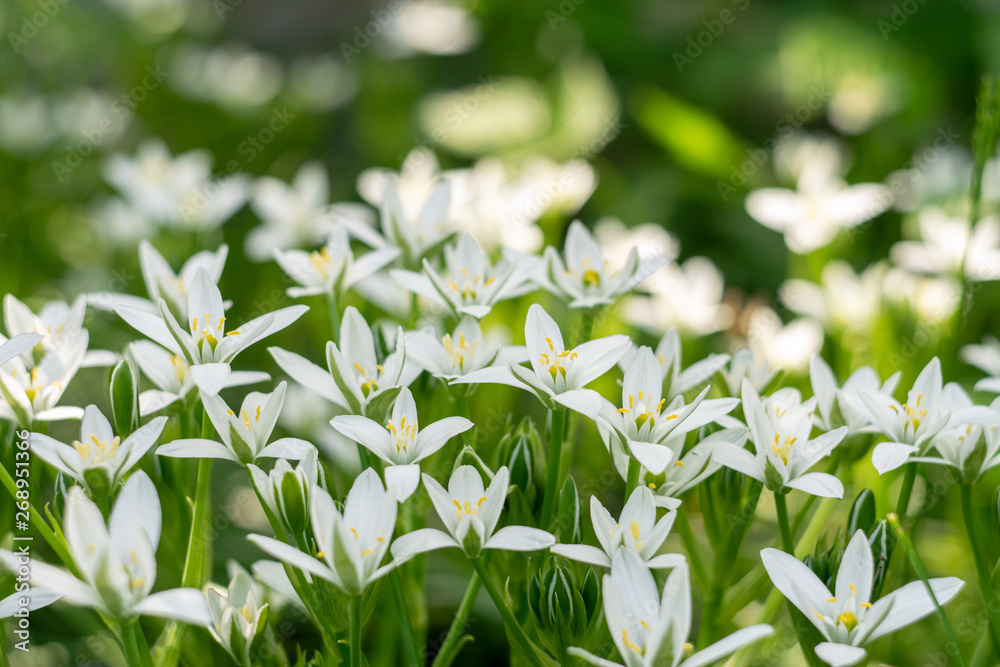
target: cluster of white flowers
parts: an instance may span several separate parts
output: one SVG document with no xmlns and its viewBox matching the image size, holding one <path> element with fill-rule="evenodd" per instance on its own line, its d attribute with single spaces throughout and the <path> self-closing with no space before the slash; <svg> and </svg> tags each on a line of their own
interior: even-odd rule
<svg viewBox="0 0 1000 667">
<path fill-rule="evenodd" d="M 226 245 L 192 255 L 177 272 L 149 241 L 138 245 L 146 296 L 101 292 L 47 305 L 37 314 L 9 294 L 4 301 L 6 336 L 0 340 L 0 417 L 29 433 L 30 447 L 69 487 L 46 518 L 29 509 L 66 569 L 31 560 L 31 589 L 0 602 L 7 616 L 25 599 L 34 609 L 60 600 L 97 609 L 120 638 L 130 661 L 145 649 L 136 617 L 148 614 L 206 627 L 237 664 L 250 666 L 263 643 L 272 644 L 266 599 L 279 592 L 307 610 L 329 652 L 339 657 L 344 631 L 352 665 L 360 664 L 360 628 L 378 580 L 389 578 L 403 635 L 414 641 L 401 572 L 425 553 L 456 547 L 477 569 L 470 588 L 487 587 L 521 660 L 537 666 L 576 657 L 598 666 L 616 665 L 598 639 L 606 630 L 625 665 L 706 666 L 772 634 L 773 617 L 719 639 L 716 632 L 734 624 L 719 611 L 727 577 L 764 488 L 773 501 L 782 542 L 755 558 L 781 593 L 815 625 L 824 642 L 801 638 L 803 652 L 835 667 L 856 665 L 877 638 L 924 618 L 956 595 L 963 583 L 954 577 L 914 583 L 880 596 L 872 548 L 885 560 L 886 523 L 863 522 L 822 567 L 798 560 L 785 498 L 792 493 L 842 500 L 846 490 L 837 467 L 867 459 L 879 475 L 906 467 L 898 511 L 905 514 L 918 462 L 950 466 L 969 487 L 1000 462 L 1000 401 L 978 406 L 957 383 L 945 384 L 937 357 L 917 376 L 903 404 L 894 399 L 901 372 L 884 380 L 872 366 L 860 367 L 842 382 L 814 349 L 797 350 L 779 322 L 766 343 L 749 335 L 747 347 L 684 364 L 681 335 L 708 333 L 727 326 L 721 279 L 695 258 L 678 266 L 676 242 L 656 235 L 659 251 L 600 243 L 582 222 L 569 224 L 562 247 L 504 247 L 503 226 L 537 221 L 494 212 L 496 224 L 485 233 L 469 185 L 487 165 L 463 174 L 370 172 L 358 184 L 379 214 L 357 204 L 329 204 L 325 169 L 307 163 L 289 185 L 272 178 L 214 180 L 207 155 L 196 151 L 173 158 L 162 144 L 147 143 L 132 160 L 119 156 L 108 163 L 105 176 L 145 221 L 167 229 L 215 229 L 247 201 L 264 222 L 247 236 L 246 253 L 257 262 L 272 257 L 293 282 L 288 298 L 325 297 L 319 308 L 294 305 L 262 313 L 235 327 L 219 285 L 229 251 Z M 248 539 L 274 560 L 253 567 L 262 587 L 237 567 L 227 588 L 202 591 L 212 459 L 244 468 L 274 534 L 252 533 Z M 881 195 L 881 185 L 847 186 L 831 173 L 802 168 L 799 193 L 762 191 L 747 200 L 752 214 L 785 233 L 792 251 L 811 251 L 829 242 L 838 228 L 860 224 L 856 202 Z M 924 213 L 928 245 L 899 244 L 895 260 L 916 270 L 988 279 L 996 226 L 983 220 L 974 231 Z M 848 268 L 830 263 L 823 288 L 802 281 L 785 284 L 784 298 L 793 309 L 814 316 L 831 331 L 872 324 L 879 307 L 866 301 L 884 272 L 876 267 L 856 281 Z M 724 483 L 743 520 L 726 538 L 711 537 L 719 569 L 693 653 L 691 572 L 704 589 L 700 547 L 685 536 L 686 555 L 664 551 L 676 520 L 690 533 L 691 491 L 700 489 L 702 514 L 718 513 L 710 498 Z M 219 392 L 272 381 L 268 373 L 234 367 L 241 351 L 304 320 L 332 329 L 322 365 L 280 346 L 267 351 L 296 385 L 246 393 L 238 406 Z M 544 438 L 527 425 L 486 447 L 468 405 L 486 384 L 524 389 L 548 415 Z M 594 492 L 588 500 L 596 547 L 581 538 L 581 503 L 571 465 L 582 434 L 596 436 L 626 490 L 617 520 Z M 163 490 L 194 503 L 180 588 L 154 593 Z M 68 383 L 86 365 L 110 365 L 111 420 L 97 407 L 60 404 Z M 87 304 L 142 334 L 120 354 L 91 350 L 83 322 Z M 1000 394 L 1000 342 L 965 347 L 962 358 L 989 374 L 976 389 Z M 280 418 L 292 390 L 325 401 L 323 424 L 296 428 Z M 655 348 L 606 329 L 604 316 L 625 298 L 632 321 L 663 334 Z M 536 577 L 501 569 L 503 594 L 485 557 L 492 550 L 529 553 Z M 774 360 L 804 356 L 813 397 L 782 383 Z M 51 421 L 81 419 L 79 439 L 67 445 L 43 432 Z M 538 292 L 548 301 L 527 305 L 522 345 L 512 345 L 509 317 Z M 198 459 L 197 489 L 166 465 L 168 459 Z M 184 627 L 174 623 L 160 639 L 160 655 L 178 656 Z M 0 550 L 0 561 L 13 572 L 24 564 L 12 551 Z M 341 444 L 338 457 L 314 435 L 318 428 Z M 326 462 L 351 486 L 339 496 Z M 469 610 L 463 603 L 452 629 L 462 633 Z M 930 243 L 938 223 L 957 227 Z M 351 301 L 382 317 L 371 323 Z M 618 379 L 621 398 L 605 395 Z M 346 456 L 341 436 L 358 445 Z M 457 651 L 458 634 L 441 650 Z"/>
</svg>

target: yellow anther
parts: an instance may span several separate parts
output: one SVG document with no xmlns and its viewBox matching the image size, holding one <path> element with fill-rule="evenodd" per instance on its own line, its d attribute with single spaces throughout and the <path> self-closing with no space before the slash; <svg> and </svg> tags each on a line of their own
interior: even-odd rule
<svg viewBox="0 0 1000 667">
<path fill-rule="evenodd" d="M 837 602 L 837 598 L 836 597 L 832 597 L 827 600 L 828 603 L 833 603 Z"/>
<path fill-rule="evenodd" d="M 368 555 L 372 555 L 375 553 L 374 550 L 370 549 L 366 549 L 361 552 L 361 555 L 364 556 Z"/>
<path fill-rule="evenodd" d="M 350 529 L 350 530 L 353 534 L 356 540 L 357 538 L 358 540 L 358 534 L 357 530 L 353 527 L 348 528 Z"/>
<path fill-rule="evenodd" d="M 857 625 L 858 621 L 853 613 L 854 612 L 846 611 L 837 618 L 838 623 L 844 625 L 847 629 L 849 631 L 853 630 Z"/>
<path fill-rule="evenodd" d="M 872 607 L 872 603 L 867 602 L 859 604 L 861 605 L 858 606 L 865 609 L 868 609 Z"/>
<path fill-rule="evenodd" d="M 645 649 L 633 643 L 628 639 L 628 635 L 627 630 L 623 629 L 622 631 L 623 641 L 626 647 L 642 655 Z"/>
<path fill-rule="evenodd" d="M 852 583 L 850 584 L 849 585 L 849 589 L 850 587 L 853 596 L 857 596 L 857 590 L 854 584 Z"/>
<path fill-rule="evenodd" d="M 686 465 L 681 461 L 679 460 L 674 462 L 674 465 L 682 468 Z"/>
<path fill-rule="evenodd" d="M 321 559 L 325 557 L 326 554 L 325 551 L 321 550 L 316 555 L 316 557 Z"/>
<path fill-rule="evenodd" d="M 229 332 L 228 332 L 224 335 L 229 336 L 239 335 L 242 333 L 238 330 L 234 330 Z"/>
</svg>

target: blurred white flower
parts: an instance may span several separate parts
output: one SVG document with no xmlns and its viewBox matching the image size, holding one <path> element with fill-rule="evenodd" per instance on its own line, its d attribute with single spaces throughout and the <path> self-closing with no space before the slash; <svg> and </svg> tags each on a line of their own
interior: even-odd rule
<svg viewBox="0 0 1000 667">
<path fill-rule="evenodd" d="M 902 374 L 899 370 L 882 383 L 876 371 L 868 366 L 858 368 L 845 381 L 840 387 L 829 365 L 817 354 L 810 361 L 809 374 L 813 393 L 816 398 L 817 410 L 814 414 L 814 421 L 820 429 L 828 431 L 843 425 L 848 426 L 848 437 L 861 433 L 877 432 L 879 430 L 872 423 L 871 415 L 859 396 L 861 391 L 888 396 L 892 396 L 900 380 Z"/>
<path fill-rule="evenodd" d="M 271 259 L 274 251 L 307 246 L 311 247 L 323 243 L 334 226 L 329 214 L 329 179 L 326 168 L 320 162 L 308 162 L 301 167 L 289 185 L 274 177 L 262 177 L 255 182 L 253 196 L 249 205 L 263 224 L 250 231 L 246 238 L 245 249 L 251 259 L 259 262 Z"/>
<path fill-rule="evenodd" d="M 702 257 L 693 257 L 681 264 L 671 263 L 651 276 L 643 285 L 649 296 L 634 297 L 628 301 L 625 310 L 625 318 L 634 325 L 660 331 L 675 327 L 683 332 L 699 335 L 708 334 L 730 326 L 733 316 L 731 308 L 723 302 L 724 282 L 722 273 L 709 259 Z"/>
<path fill-rule="evenodd" d="M 357 77 L 353 71 L 346 68 L 340 61 L 329 53 L 312 58 L 301 58 L 292 63 L 288 72 L 287 94 L 293 108 L 321 112 L 330 111 L 347 103 L 356 95 L 358 87 Z"/>
<path fill-rule="evenodd" d="M 109 5 L 131 20 L 147 33 L 157 37 L 165 37 L 174 32 L 185 24 L 191 13 L 191 8 L 189 0 L 103 0 Z"/>
<path fill-rule="evenodd" d="M 55 137 L 54 124 L 51 117 L 51 112 L 48 102 L 44 96 L 24 90 L 7 93 L 0 98 L 0 147 L 11 153 L 18 154 L 31 153 L 41 149 Z"/>
<path fill-rule="evenodd" d="M 918 320 L 925 322 L 942 322 L 950 318 L 958 308 L 962 287 L 955 277 L 943 277 L 921 276 L 900 268 L 893 267 L 887 271 L 883 285 L 883 294 L 886 301 L 909 309 Z"/>
<path fill-rule="evenodd" d="M 985 391 L 1000 394 L 1000 343 L 995 336 L 988 334 L 983 337 L 982 345 L 967 345 L 961 348 L 960 357 L 963 361 L 985 372 L 988 377 L 979 380 L 973 388 L 977 391 Z"/>
<path fill-rule="evenodd" d="M 843 73 L 834 87 L 833 96 L 827 104 L 827 116 L 832 126 L 839 132 L 850 135 L 860 134 L 868 130 L 876 123 L 898 109 L 901 102 L 900 87 L 895 77 L 888 73 L 876 70 L 870 71 L 852 69 Z"/>
<path fill-rule="evenodd" d="M 761 224 L 784 234 L 785 242 L 790 250 L 799 254 L 806 254 L 831 243 L 841 229 L 852 228 L 879 215 L 892 205 L 892 192 L 884 185 L 872 183 L 849 185 L 839 175 L 840 159 L 826 151 L 813 153 L 810 161 L 801 166 L 797 182 L 797 189 L 768 188 L 752 191 L 745 200 L 747 212 Z"/>
<path fill-rule="evenodd" d="M 938 202 L 959 196 L 965 196 L 970 180 L 972 165 L 968 149 L 953 144 L 960 136 L 949 128 L 940 129 L 932 144 L 915 154 L 910 164 L 905 168 L 892 172 L 885 181 L 894 194 L 894 208 L 900 211 L 913 212 L 928 204 Z M 1000 163 L 988 160 L 983 179 L 983 200 L 1000 200 Z"/>
<path fill-rule="evenodd" d="M 953 276 L 963 276 L 974 281 L 1000 280 L 1000 218 L 993 216 L 981 218 L 971 229 L 967 217 L 952 217 L 937 207 L 927 207 L 920 212 L 918 219 L 921 241 L 902 241 L 895 244 L 890 251 L 891 259 L 905 269 L 923 274 Z"/>
<path fill-rule="evenodd" d="M 633 248 L 637 249 L 640 261 L 660 257 L 669 262 L 676 260 L 680 251 L 679 241 L 662 226 L 655 223 L 643 223 L 628 228 L 619 218 L 606 216 L 597 220 L 594 226 L 593 234 L 605 258 L 612 263 L 620 264 L 624 262 Z"/>
<path fill-rule="evenodd" d="M 94 202 L 90 207 L 88 215 L 96 235 L 102 244 L 106 244 L 123 248 L 134 248 L 137 243 L 154 235 L 156 228 L 149 220 L 123 200 L 117 197 L 111 197 Z"/>
<path fill-rule="evenodd" d="M 122 107 L 115 97 L 103 92 L 86 88 L 82 88 L 66 93 L 52 103 L 52 113 L 54 122 L 66 139 L 74 143 L 83 140 L 89 142 L 94 149 L 100 146 L 105 147 L 117 141 L 131 124 L 131 114 L 122 114 Z"/>
<path fill-rule="evenodd" d="M 755 308 L 749 316 L 746 335 L 747 344 L 755 354 L 767 360 L 772 365 L 790 371 L 806 371 L 810 358 L 821 351 L 824 339 L 823 326 L 812 318 L 798 318 L 785 325 L 776 312 L 766 307 Z"/>
<path fill-rule="evenodd" d="M 402 4 L 397 14 L 386 26 L 383 35 L 388 43 L 391 54 L 395 56 L 404 56 L 416 52 L 421 52 L 436 55 L 454 55 L 466 52 L 477 43 L 479 35 L 479 21 L 457 3 L 441 0 L 412 0 Z"/>
<path fill-rule="evenodd" d="M 205 150 L 194 150 L 173 157 L 164 143 L 156 138 L 142 141 L 133 159 L 120 154 L 111 155 L 102 166 L 103 178 L 116 189 L 131 206 L 153 223 L 169 228 L 195 230 L 213 229 L 227 221 L 246 201 L 250 193 L 250 182 L 245 174 L 231 174 L 217 181 L 211 173 L 212 155 Z"/>
<path fill-rule="evenodd" d="M 819 320 L 828 331 L 841 331 L 864 332 L 872 329 L 881 311 L 882 289 L 886 268 L 882 263 L 872 264 L 860 274 L 856 274 L 850 264 L 842 260 L 837 259 L 829 262 L 822 268 L 820 285 L 804 280 L 794 279 L 785 281 L 779 289 L 779 297 L 785 306 L 796 313 Z"/>
<path fill-rule="evenodd" d="M 172 61 L 172 84 L 181 94 L 194 100 L 213 103 L 227 109 L 238 111 L 263 105 L 273 99 L 282 88 L 284 76 L 280 64 L 269 55 L 254 51 L 241 44 L 227 44 L 210 49 L 188 44 L 177 49 Z"/>
<path fill-rule="evenodd" d="M 33 334 L 23 334 L 13 337 L 0 348 L 0 394 L 4 400 L 0 404 L 0 418 L 14 421 L 22 429 L 32 430 L 37 428 L 37 422 L 43 422 L 82 418 L 83 410 L 78 407 L 57 405 L 69 383 L 82 365 L 86 355 L 90 336 L 86 330 L 81 330 L 57 346 L 51 349 L 33 364 L 26 364 L 23 358 L 26 349 L 25 342 L 36 341 L 33 346 L 40 342 Z M 11 353 L 23 355 L 9 358 Z"/>
</svg>

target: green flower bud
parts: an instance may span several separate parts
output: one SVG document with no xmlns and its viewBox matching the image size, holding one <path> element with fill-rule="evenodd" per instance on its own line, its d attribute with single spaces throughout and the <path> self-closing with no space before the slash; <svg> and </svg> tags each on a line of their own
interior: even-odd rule
<svg viewBox="0 0 1000 667">
<path fill-rule="evenodd" d="M 868 541 L 872 548 L 874 563 L 873 590 L 872 599 L 876 599 L 880 596 L 880 592 L 888 576 L 889 565 L 896 538 L 893 531 L 887 521 L 883 519 L 877 523 L 870 533 Z"/>
<path fill-rule="evenodd" d="M 564 544 L 572 544 L 581 542 L 581 517 L 580 500 L 574 477 L 570 474 L 564 481 L 560 495 L 556 528 L 557 541 Z"/>
<path fill-rule="evenodd" d="M 132 361 L 129 357 L 124 357 L 111 371 L 109 387 L 112 411 L 114 424 L 119 436 L 123 439 L 127 438 L 138 426 L 139 416 L 139 405 L 138 374 Z"/>
<path fill-rule="evenodd" d="M 854 535 L 858 529 L 867 532 L 871 529 L 875 522 L 876 514 L 876 504 L 874 495 L 871 490 L 866 488 L 861 491 L 856 498 L 852 506 L 849 514 L 847 532 L 848 535 Z"/>
</svg>

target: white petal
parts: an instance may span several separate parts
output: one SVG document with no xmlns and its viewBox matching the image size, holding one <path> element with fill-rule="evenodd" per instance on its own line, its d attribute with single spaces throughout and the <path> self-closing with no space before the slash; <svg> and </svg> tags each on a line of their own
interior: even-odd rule
<svg viewBox="0 0 1000 667">
<path fill-rule="evenodd" d="M 47 606 L 61 599 L 62 595 L 57 593 L 37 588 L 30 588 L 26 591 L 16 592 L 0 601 L 0 619 L 9 618 L 22 609 L 21 600 L 26 598 L 28 611 L 33 611 Z"/>
<path fill-rule="evenodd" d="M 806 616 L 812 618 L 816 610 L 823 611 L 829 606 L 827 602 L 832 596 L 829 590 L 809 568 L 793 556 L 777 549 L 768 548 L 761 551 L 762 562 L 775 587 L 794 605 L 806 604 L 806 608 L 798 607 Z M 802 592 L 806 599 L 801 601 L 794 588 Z"/>
<path fill-rule="evenodd" d="M 206 364 L 196 364 L 191 367 L 192 378 L 196 386 L 205 394 L 212 396 L 217 395 L 222 388 L 224 388 L 231 372 L 231 366 L 227 363 L 208 363 Z"/>
<path fill-rule="evenodd" d="M 271 443 L 265 447 L 257 454 L 257 458 L 276 458 L 283 459 L 300 460 L 306 457 L 310 452 L 315 450 L 315 447 L 307 441 L 297 438 L 288 437 L 280 439 Z"/>
<path fill-rule="evenodd" d="M 890 604 L 891 608 L 884 621 L 877 626 L 868 638 L 870 642 L 913 623 L 934 612 L 934 605 L 922 581 L 914 581 L 879 599 L 875 605 Z M 943 606 L 957 595 L 964 585 L 963 581 L 953 576 L 928 580 L 939 605 Z M 868 613 L 876 613 L 874 607 Z"/>
<path fill-rule="evenodd" d="M 655 475 L 661 474 L 667 467 L 673 463 L 675 459 L 675 455 L 672 449 L 668 446 L 652 443 L 633 441 L 631 439 L 628 443 L 629 449 L 633 456 L 648 470 Z"/>
<path fill-rule="evenodd" d="M 566 649 L 568 654 L 596 667 L 622 667 L 620 664 L 594 655 L 583 649 L 576 647 L 570 647 Z"/>
<path fill-rule="evenodd" d="M 773 629 L 770 625 L 760 624 L 741 629 L 721 640 L 696 653 L 682 663 L 679 667 L 702 667 L 716 663 L 743 647 L 773 634 Z"/>
<path fill-rule="evenodd" d="M 408 465 L 392 465 L 386 467 L 384 473 L 386 485 L 389 490 L 395 494 L 397 502 L 401 503 L 408 499 L 415 491 L 420 482 L 420 467 L 416 464 Z"/>
<path fill-rule="evenodd" d="M 404 561 L 418 554 L 444 548 L 459 547 L 458 543 L 449 535 L 439 530 L 428 528 L 413 531 L 400 537 L 393 542 L 390 548 L 394 561 Z"/>
<path fill-rule="evenodd" d="M 187 624 L 205 627 L 210 626 L 212 621 L 205 594 L 198 590 L 190 588 L 180 588 L 152 594 L 137 604 L 134 610 L 142 615 L 146 615 L 178 620 Z"/>
<path fill-rule="evenodd" d="M 436 452 L 451 438 L 472 428 L 473 422 L 463 417 L 447 417 L 419 430 L 416 441 L 417 451 L 417 457 L 414 461 L 419 461 Z"/>
<path fill-rule="evenodd" d="M 876 445 L 872 453 L 872 462 L 880 476 L 890 471 L 897 469 L 906 463 L 909 459 L 911 455 L 917 453 L 920 449 L 914 446 L 895 442 L 885 442 Z"/>
<path fill-rule="evenodd" d="M 109 522 L 109 531 L 112 541 L 118 545 L 129 543 L 133 540 L 138 528 L 145 530 L 154 551 L 159 543 L 162 519 L 160 503 L 155 486 L 148 476 L 141 470 L 130 477 L 116 498 Z"/>
<path fill-rule="evenodd" d="M 863 531 L 858 530 L 851 539 L 843 555 L 836 579 L 835 596 L 846 601 L 855 590 L 859 604 L 871 601 L 872 586 L 874 566 L 872 551 Z"/>
<path fill-rule="evenodd" d="M 335 575 L 326 564 L 285 543 L 269 537 L 252 534 L 246 538 L 266 553 L 289 565 L 318 576 L 338 585 L 340 584 Z"/>
<path fill-rule="evenodd" d="M 602 550 L 589 545 L 575 544 L 558 544 L 551 547 L 550 551 L 554 554 L 573 560 L 600 567 L 610 568 L 611 562 L 606 553 Z"/>
<path fill-rule="evenodd" d="M 485 549 L 495 549 L 511 551 L 534 551 L 549 548 L 555 544 L 555 538 L 550 534 L 539 529 L 521 526 L 506 526 L 493 534 L 483 547 Z"/>
<path fill-rule="evenodd" d="M 686 564 L 686 559 L 684 555 L 680 554 L 662 554 L 646 560 L 646 566 L 650 569 L 666 569 L 678 567 Z"/>
<path fill-rule="evenodd" d="M 852 667 L 862 662 L 867 656 L 867 651 L 863 648 L 842 644 L 828 642 L 824 642 L 817 645 L 815 650 L 816 655 L 824 662 L 832 667 Z"/>
<path fill-rule="evenodd" d="M 270 347 L 268 350 L 280 368 L 300 384 L 318 394 L 324 398 L 344 408 L 348 407 L 347 402 L 330 373 L 325 369 L 311 362 L 299 355 L 277 347 Z"/>
<path fill-rule="evenodd" d="M 826 473 L 816 472 L 811 473 L 807 473 L 798 477 L 790 479 L 785 483 L 786 487 L 799 490 L 817 496 L 827 498 L 835 498 L 839 499 L 843 497 L 844 490 L 843 485 L 838 478 Z"/>
<path fill-rule="evenodd" d="M 222 443 L 205 439 L 194 438 L 177 440 L 160 446 L 156 451 L 156 455 L 181 458 L 208 458 L 229 460 L 239 463 L 238 458 Z"/>
</svg>

